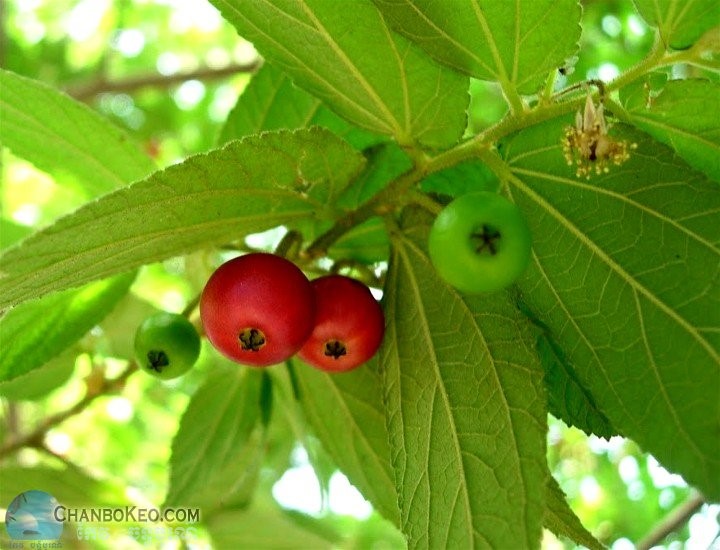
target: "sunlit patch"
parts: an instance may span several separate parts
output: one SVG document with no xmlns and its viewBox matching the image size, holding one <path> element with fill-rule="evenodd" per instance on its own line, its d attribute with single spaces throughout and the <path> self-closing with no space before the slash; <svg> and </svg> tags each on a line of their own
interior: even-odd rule
<svg viewBox="0 0 720 550">
<path fill-rule="evenodd" d="M 178 55 L 172 52 L 163 52 L 158 57 L 156 63 L 156 70 L 162 75 L 167 76 L 175 74 L 182 69 L 182 60 Z"/>
<path fill-rule="evenodd" d="M 310 515 L 319 515 L 322 510 L 322 500 L 320 484 L 312 467 L 308 464 L 304 464 L 286 470 L 282 477 L 273 485 L 272 492 L 274 498 L 283 508 L 296 510 Z"/>
<path fill-rule="evenodd" d="M 13 211 L 11 216 L 13 220 L 23 225 L 32 226 L 36 224 L 40 217 L 40 210 L 38 206 L 34 204 L 23 204 Z"/>
<path fill-rule="evenodd" d="M 66 455 L 73 447 L 73 442 L 71 437 L 67 434 L 63 432 L 55 430 L 51 430 L 45 437 L 45 445 L 54 453 L 61 455 Z"/>
<path fill-rule="evenodd" d="M 601 26 L 604 32 L 611 37 L 615 37 L 619 35 L 622 31 L 622 22 L 615 16 L 611 14 L 604 16 L 601 21 Z"/>
<path fill-rule="evenodd" d="M 198 80 L 188 80 L 178 87 L 173 96 L 174 99 L 179 108 L 185 110 L 189 110 L 193 108 L 204 98 L 206 91 L 205 85 Z"/>
<path fill-rule="evenodd" d="M 606 81 L 612 80 L 617 77 L 620 73 L 619 68 L 613 63 L 604 63 L 599 66 L 598 71 L 598 75 L 601 80 Z"/>
<path fill-rule="evenodd" d="M 117 33 L 113 41 L 113 47 L 124 56 L 130 58 L 135 57 L 141 53 L 145 46 L 146 41 L 144 33 L 137 29 L 123 29 Z"/>
<path fill-rule="evenodd" d="M 604 494 L 600 486 L 595 478 L 590 476 L 586 476 L 581 480 L 579 488 L 581 498 L 586 505 L 593 508 L 599 507 L 602 503 L 604 499 Z"/>
<path fill-rule="evenodd" d="M 81 0 L 71 9 L 64 22 L 66 31 L 70 38 L 76 42 L 83 42 L 89 39 L 98 32 L 104 16 L 109 7 L 109 2 L 98 0 Z"/>
<path fill-rule="evenodd" d="M 647 31 L 647 27 L 641 19 L 635 14 L 630 14 L 627 19 L 627 24 L 631 32 L 637 36 L 644 36 Z"/>
<path fill-rule="evenodd" d="M 329 483 L 329 508 L 333 513 L 343 515 L 349 515 L 361 520 L 367 519 L 372 513 L 372 506 L 353 485 L 351 485 L 347 477 L 343 474 L 339 472 L 335 472 L 331 477 Z"/>
<path fill-rule="evenodd" d="M 672 487 L 686 487 L 687 485 L 681 476 L 676 474 L 672 474 L 662 467 L 654 457 L 650 456 L 647 461 L 647 468 L 654 485 L 659 488 Z"/>
<path fill-rule="evenodd" d="M 121 396 L 117 396 L 109 399 L 106 404 L 106 412 L 110 418 L 118 422 L 126 422 L 131 419 L 134 413 L 134 407 L 132 402 L 126 398 Z"/>
<path fill-rule="evenodd" d="M 637 461 L 634 456 L 628 455 L 621 459 L 618 465 L 618 472 L 623 481 L 627 484 L 637 480 L 639 476 L 639 469 Z"/>
</svg>

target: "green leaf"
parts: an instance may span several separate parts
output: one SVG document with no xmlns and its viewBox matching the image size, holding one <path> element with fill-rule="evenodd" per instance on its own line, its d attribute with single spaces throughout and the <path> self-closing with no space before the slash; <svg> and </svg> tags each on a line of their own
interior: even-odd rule
<svg viewBox="0 0 720 550">
<path fill-rule="evenodd" d="M 408 538 L 409 547 L 444 548 L 492 547 L 497 548 L 538 548 L 540 543 L 547 467 L 545 455 L 546 415 L 542 370 L 533 351 L 535 332 L 503 292 L 479 297 L 463 297 L 439 279 L 424 249 L 429 225 L 422 223 L 393 236 L 390 265 L 384 296 L 387 329 L 379 357 L 395 478 L 398 489 L 402 529 Z"/>
<path fill-rule="evenodd" d="M 131 504 L 126 495 L 125 488 L 109 480 L 102 480 L 93 478 L 76 467 L 55 468 L 40 466 L 30 468 L 8 465 L 4 465 L 0 470 L 0 501 L 6 507 L 18 494 L 31 489 L 42 490 L 52 495 L 64 506 L 82 507 L 103 506 L 123 506 Z"/>
<path fill-rule="evenodd" d="M 544 526 L 558 536 L 564 536 L 581 546 L 593 550 L 602 550 L 604 547 L 582 524 L 578 518 L 569 506 L 566 500 L 563 492 L 554 478 L 548 475 L 548 480 L 546 494 L 546 507 L 544 517 Z"/>
<path fill-rule="evenodd" d="M 720 104 L 717 100 L 720 95 L 720 84 L 703 80 L 675 80 L 667 83 L 657 96 L 653 97 L 639 93 L 631 95 L 626 108 L 631 122 L 663 143 L 673 148 L 693 167 L 702 171 L 720 183 Z"/>
<path fill-rule="evenodd" d="M 368 264 L 388 260 L 389 242 L 384 222 L 379 218 L 372 218 L 355 227 L 335 242 L 328 250 L 328 255 L 335 259 L 348 259 Z"/>
<path fill-rule="evenodd" d="M 192 157 L 129 187 L 119 190 L 83 207 L 23 241 L 0 256 L 3 269 L 0 279 L 0 307 L 131 269 L 141 265 L 189 252 L 195 249 L 237 239 L 248 233 L 261 231 L 292 221 L 325 215 L 325 210 L 363 165 L 364 159 L 347 144 L 327 131 L 316 129 L 267 133 L 229 144 L 224 148 Z"/>
<path fill-rule="evenodd" d="M 544 334 L 538 337 L 537 346 L 538 354 L 545 369 L 545 375 L 544 379 L 548 394 L 548 411 L 570 426 L 574 426 L 589 434 L 593 434 L 607 439 L 618 434 L 602 411 L 598 408 L 591 394 L 583 387 L 573 369 L 558 346 L 552 342 L 548 336 Z"/>
<path fill-rule="evenodd" d="M 664 44 L 676 49 L 684 49 L 690 46 L 708 30 L 720 24 L 720 11 L 715 0 L 634 0 L 635 5 L 641 15 L 646 21 L 650 25 L 658 28 Z"/>
<path fill-rule="evenodd" d="M 555 71 L 576 51 L 580 35 L 581 8 L 576 0 L 530 0 L 511 2 L 502 2 L 494 0 L 457 0 L 450 2 L 426 0 L 373 0 L 387 17 L 395 29 L 418 44 L 429 54 L 457 71 L 482 79 L 499 81 L 504 89 L 509 87 L 516 92 L 530 94 L 535 93 L 551 71 Z"/>
<path fill-rule="evenodd" d="M 298 360 L 294 371 L 300 392 L 300 401 L 307 420 L 327 451 L 342 471 L 349 479 L 385 518 L 398 525 L 399 519 L 394 481 L 391 467 L 379 368 L 376 360 L 364 366 L 349 372 L 340 374 L 328 374 L 303 364 Z"/>
<path fill-rule="evenodd" d="M 72 375 L 74 371 L 76 358 L 79 353 L 78 346 L 73 346 L 53 358 L 44 364 L 9 381 L 0 382 L 0 395 L 14 401 L 25 400 L 39 400 L 52 391 L 63 385 Z M 2 326 L 0 322 L 0 331 Z"/>
<path fill-rule="evenodd" d="M 337 113 L 360 127 L 385 135 L 393 136 L 403 145 L 417 142 L 428 147 L 443 147 L 453 144 L 460 138 L 465 127 L 465 112 L 468 102 L 468 79 L 437 65 L 406 39 L 392 33 L 381 15 L 369 0 L 359 0 L 352 3 L 351 13 L 329 0 L 278 0 L 271 2 L 242 2 L 238 0 L 212 0 L 214 4 L 237 29 L 240 35 L 253 42 L 260 52 L 301 86 Z"/>
<path fill-rule="evenodd" d="M 356 208 L 379 192 L 392 180 L 411 168 L 412 164 L 403 150 L 395 143 L 389 142 L 370 147 L 362 151 L 367 160 L 364 172 L 351 182 L 338 199 L 337 207 L 349 210 Z M 372 218 L 348 231 L 329 248 L 329 255 L 335 259 L 350 259 L 366 263 L 370 263 L 387 260 L 389 247 L 389 242 L 384 223 L 379 218 Z M 319 223 L 313 228 L 316 235 L 321 234 L 331 226 L 328 222 Z"/>
<path fill-rule="evenodd" d="M 352 144 L 355 148 L 360 149 L 377 142 L 380 138 L 351 125 L 324 106 L 321 101 L 293 85 L 291 80 L 281 71 L 270 64 L 265 63 L 245 89 L 228 117 L 219 137 L 219 143 L 223 144 L 231 140 L 266 131 L 285 129 L 297 129 L 316 125 L 323 126 Z"/>
<path fill-rule="evenodd" d="M 32 228 L 27 226 L 21 225 L 6 219 L 0 217 L 0 250 L 6 248 L 32 233 Z"/>
<path fill-rule="evenodd" d="M 0 381 L 12 380 L 39 367 L 69 347 L 103 319 L 128 291 L 135 277 L 135 272 L 86 285 L 83 289 L 65 291 L 35 301 L 22 304 L 7 312 L 0 320 L 0 331 L 3 337 L 3 344 L 0 348 Z"/>
<path fill-rule="evenodd" d="M 278 508 L 273 509 L 267 508 L 251 508 L 245 510 L 227 511 L 213 517 L 207 527 L 215 548 L 271 548 L 275 550 L 295 550 L 299 548 L 318 550 L 337 548 L 335 540 L 328 540 L 309 530 L 298 525 L 296 521 Z"/>
<path fill-rule="evenodd" d="M 367 160 L 364 172 L 348 186 L 339 198 L 338 205 L 347 208 L 355 208 L 373 196 L 387 185 L 389 181 L 393 180 L 412 167 L 412 163 L 403 150 L 396 143 L 384 143 L 363 150 L 363 154 Z"/>
<path fill-rule="evenodd" d="M 193 396 L 183 414 L 178 432 L 173 440 L 170 462 L 170 484 L 164 506 L 197 506 L 207 509 L 229 505 L 229 501 L 246 504 L 255 486 L 256 478 L 262 459 L 262 447 L 259 435 L 260 401 L 262 382 L 262 372 L 231 365 L 214 370 Z"/>
<path fill-rule="evenodd" d="M 573 168 L 566 165 L 561 148 L 562 119 L 531 127 L 511 138 L 506 149 L 510 169 L 511 197 L 527 216 L 533 235 L 534 261 L 520 284 L 526 304 L 545 325 L 584 388 L 590 392 L 596 404 L 620 432 L 635 440 L 667 468 L 679 473 L 711 498 L 720 498 L 720 401 L 718 395 L 720 380 L 720 236 L 717 213 L 720 209 L 720 186 L 688 167 L 674 152 L 631 127 L 617 125 L 611 134 L 638 143 L 628 162 L 588 181 L 576 179 Z"/>
<path fill-rule="evenodd" d="M 478 161 L 467 161 L 453 166 L 432 174 L 421 182 L 421 188 L 424 192 L 442 194 L 454 197 L 472 192 L 483 191 L 497 191 L 500 186 L 497 176 L 485 165 Z"/>
<path fill-rule="evenodd" d="M 90 198 L 109 192 L 130 182 L 144 177 L 154 169 L 153 163 L 125 133 L 85 105 L 74 100 L 45 84 L 0 69 L 0 109 L 3 113 L 0 128 L 0 143 L 12 150 L 14 154 L 31 162 L 39 168 L 53 175 L 59 183 L 70 180 Z"/>
<path fill-rule="evenodd" d="M 253 492 L 262 460 L 262 444 L 259 425 L 262 372 L 232 366 L 215 370 L 192 398 L 183 415 L 178 432 L 173 440 L 170 464 L 170 484 L 164 506 L 198 506 L 206 511 L 219 506 L 228 506 L 232 503 L 246 504 Z"/>
</svg>

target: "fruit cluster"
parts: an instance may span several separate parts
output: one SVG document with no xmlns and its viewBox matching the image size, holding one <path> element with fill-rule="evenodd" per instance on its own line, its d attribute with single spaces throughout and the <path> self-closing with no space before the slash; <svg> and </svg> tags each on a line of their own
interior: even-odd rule
<svg viewBox="0 0 720 550">
<path fill-rule="evenodd" d="M 205 333 L 213 346 L 225 356 L 238 363 L 253 366 L 266 366 L 283 362 L 296 354 L 305 362 L 319 369 L 330 372 L 344 372 L 359 366 L 371 358 L 379 348 L 384 334 L 384 316 L 380 306 L 366 286 L 357 280 L 340 275 L 329 275 L 310 281 L 295 264 L 279 256 L 267 253 L 251 253 L 231 260 L 220 266 L 208 280 L 200 300 L 200 314 Z M 137 330 L 135 342 L 136 357 L 144 370 L 162 379 L 174 378 L 185 373 L 197 360 L 200 349 L 199 337 L 192 324 L 180 315 L 161 313 L 146 320 Z"/>
<path fill-rule="evenodd" d="M 384 334 L 384 316 L 381 308 L 367 287 L 357 280 L 339 275 L 328 275 L 310 281 L 296 265 L 280 256 L 267 253 L 251 253 L 231 260 L 220 266 L 208 280 L 200 300 L 200 314 L 205 333 L 213 346 L 225 356 L 238 363 L 253 366 L 266 366 L 280 363 L 296 355 L 310 365 L 328 372 L 348 371 L 368 361 L 378 350 Z M 501 290 L 514 282 L 526 269 L 531 257 L 531 233 L 522 212 L 516 205 L 497 193 L 479 192 L 458 197 L 442 210 L 431 227 L 428 244 L 429 256 L 439 276 L 460 291 L 469 294 Z M 136 356 L 144 370 L 164 380 L 184 374 L 197 360 L 200 349 L 199 337 L 191 322 L 179 315 L 161 313 L 146 320 L 138 329 L 135 340 Z"/>
<path fill-rule="evenodd" d="M 209 341 L 228 358 L 245 365 L 265 366 L 279 363 L 297 354 L 303 361 L 322 370 L 336 372 L 346 371 L 361 365 L 373 356 L 381 343 L 384 331 L 384 318 L 382 310 L 367 287 L 358 281 L 341 275 L 329 275 L 310 281 L 298 267 L 282 257 L 266 253 L 253 253 L 230 260 L 216 270 L 207 283 L 200 300 L 200 315 Z"/>
</svg>

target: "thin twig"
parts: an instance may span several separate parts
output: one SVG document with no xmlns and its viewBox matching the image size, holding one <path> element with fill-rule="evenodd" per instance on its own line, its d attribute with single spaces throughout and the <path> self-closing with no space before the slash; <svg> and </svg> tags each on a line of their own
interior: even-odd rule
<svg viewBox="0 0 720 550">
<path fill-rule="evenodd" d="M 120 375 L 112 379 L 103 379 L 101 384 L 97 389 L 90 391 L 79 401 L 71 407 L 54 415 L 48 417 L 42 422 L 31 432 L 19 438 L 10 441 L 0 448 L 0 458 L 7 456 L 24 447 L 34 447 L 39 448 L 43 446 L 43 441 L 47 432 L 52 428 L 86 409 L 95 399 L 118 389 L 122 387 L 129 376 L 137 370 L 137 366 L 132 362 Z"/>
<path fill-rule="evenodd" d="M 699 510 L 704 503 L 704 498 L 699 492 L 693 492 L 689 498 L 664 518 L 640 541 L 636 545 L 636 550 L 648 550 L 659 543 L 669 534 L 679 529 L 687 523 L 692 515 Z"/>
<path fill-rule="evenodd" d="M 102 78 L 89 83 L 68 88 L 66 92 L 71 96 L 81 101 L 85 101 L 100 93 L 116 93 L 131 92 L 145 87 L 166 88 L 191 80 L 199 80 L 204 81 L 222 78 L 241 73 L 249 73 L 256 72 L 262 64 L 259 59 L 243 64 L 235 64 L 220 68 L 202 68 L 194 71 L 168 75 L 162 75 L 156 73 L 127 78 L 122 80 L 113 81 Z"/>
</svg>

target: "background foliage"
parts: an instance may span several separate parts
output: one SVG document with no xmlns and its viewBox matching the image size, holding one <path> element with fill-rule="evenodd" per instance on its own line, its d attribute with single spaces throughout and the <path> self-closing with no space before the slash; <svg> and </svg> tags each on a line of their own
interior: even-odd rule
<svg viewBox="0 0 720 550">
<path fill-rule="evenodd" d="M 175 546 L 360 548 L 447 547 L 626 547 L 640 543 L 679 506 L 688 508 L 669 536 L 655 539 L 668 547 L 708 547 L 718 534 L 716 503 L 720 498 L 720 232 L 720 109 L 718 89 L 720 15 L 714 1 L 643 1 L 412 2 L 408 0 L 305 1 L 51 1 L 3 3 L 0 43 L 0 139 L 2 143 L 0 394 L 3 398 L 0 507 L 24 489 L 41 488 L 72 506 L 198 506 L 204 519 L 196 535 L 169 543 Z M 231 365 L 205 343 L 197 369 L 171 384 L 133 373 L 132 339 L 136 325 L 156 309 L 184 312 L 196 323 L 195 299 L 215 266 L 240 251 L 275 248 L 288 228 L 302 233 L 306 253 L 293 257 L 312 277 L 334 266 L 364 280 L 381 292 L 389 329 L 377 359 L 348 375 L 329 376 L 295 362 L 261 371 Z M 425 239 L 432 215 L 453 196 L 479 189 L 499 190 L 522 208 L 533 230 L 533 264 L 509 291 L 478 297 L 462 296 L 439 280 L 427 258 Z M 578 179 L 562 155 L 560 139 L 588 94 L 587 79 L 602 79 L 614 137 L 638 144 L 627 163 L 591 180 Z M 100 547 L 135 544 L 119 526 Z M 86 547 L 72 529 L 65 529 L 67 547 Z"/>
</svg>

